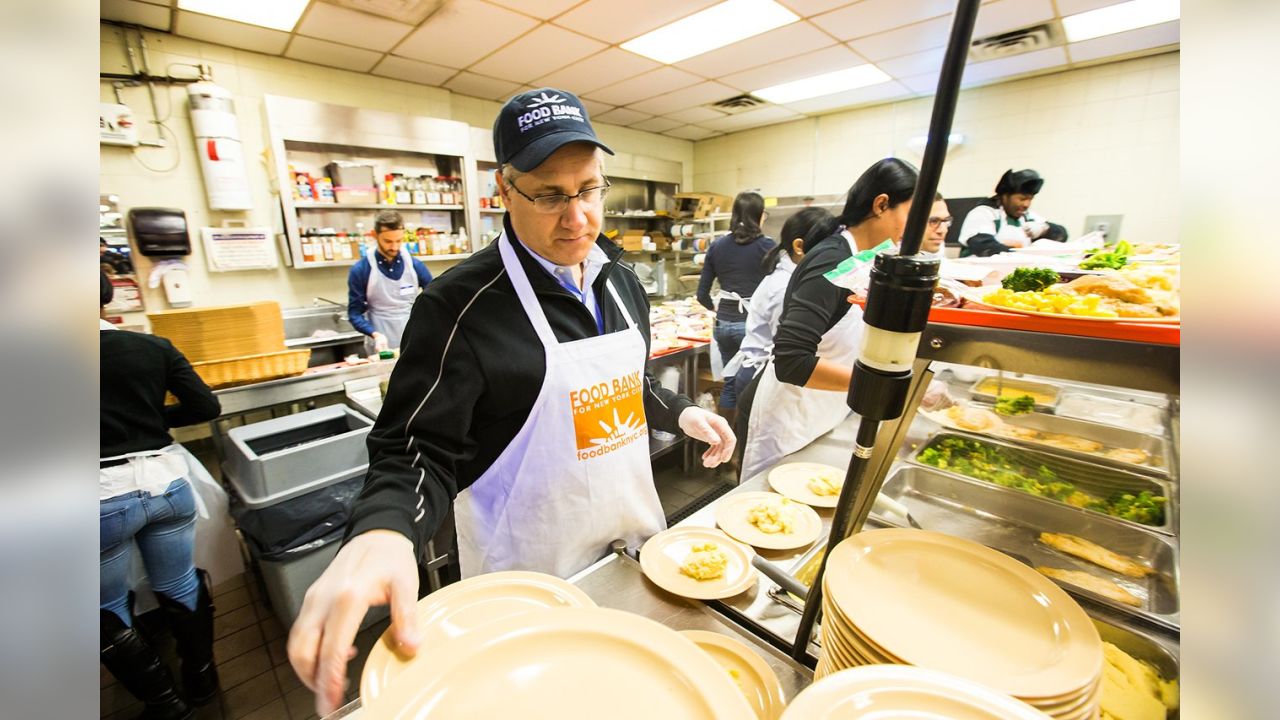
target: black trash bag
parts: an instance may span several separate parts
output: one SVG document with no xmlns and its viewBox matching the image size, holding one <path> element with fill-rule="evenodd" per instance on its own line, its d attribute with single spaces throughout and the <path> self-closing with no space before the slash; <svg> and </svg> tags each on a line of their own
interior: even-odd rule
<svg viewBox="0 0 1280 720">
<path fill-rule="evenodd" d="M 266 559 L 278 559 L 287 554 L 296 557 L 342 539 L 343 531 L 350 517 L 352 504 L 362 489 L 364 478 L 363 474 L 264 508 L 253 509 L 245 507 L 232 492 L 230 513 L 244 537 L 258 557 Z"/>
</svg>

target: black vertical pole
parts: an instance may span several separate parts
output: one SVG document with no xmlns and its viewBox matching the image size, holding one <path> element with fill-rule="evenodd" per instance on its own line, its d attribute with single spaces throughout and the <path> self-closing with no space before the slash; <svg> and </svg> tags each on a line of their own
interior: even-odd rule
<svg viewBox="0 0 1280 720">
<path fill-rule="evenodd" d="M 867 301 L 868 314 L 875 305 L 877 318 L 893 317 L 893 326 L 883 329 L 901 332 L 920 332 L 927 319 L 927 298 L 922 306 L 919 291 L 926 288 L 930 297 L 936 280 L 937 259 L 911 258 L 918 253 L 944 162 L 967 53 L 979 7 L 979 0 L 959 0 L 939 79 L 925 151 L 901 245 L 895 256 L 878 256 Z M 807 650 L 821 607 L 823 579 L 829 552 L 857 528 L 854 504 L 862 496 L 870 503 L 880 488 L 872 488 L 869 494 L 862 490 L 879 422 L 901 417 L 911 373 L 882 373 L 866 366 L 861 359 L 855 364 L 849 395 L 850 407 L 862 416 L 854 450 L 838 502 L 830 535 L 805 601 L 805 606 L 792 650 L 792 658 L 804 664 L 807 659 Z M 905 280 L 914 275 L 918 281 Z"/>
</svg>

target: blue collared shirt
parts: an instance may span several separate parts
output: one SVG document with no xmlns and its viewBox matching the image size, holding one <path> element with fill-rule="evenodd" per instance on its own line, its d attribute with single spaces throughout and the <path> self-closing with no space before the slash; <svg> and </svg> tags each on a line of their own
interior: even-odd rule
<svg viewBox="0 0 1280 720">
<path fill-rule="evenodd" d="M 353 264 L 348 277 L 348 320 L 356 330 L 366 335 L 372 335 L 374 331 L 373 325 L 367 318 L 368 304 L 367 291 L 370 274 L 373 271 L 366 254 Z M 397 255 L 392 261 L 388 261 L 380 252 L 374 251 L 378 271 L 391 280 L 399 280 L 404 271 L 404 263 L 401 255 Z M 412 264 L 413 270 L 417 276 L 420 290 L 424 290 L 432 278 L 431 273 L 419 259 L 413 257 Z"/>
<path fill-rule="evenodd" d="M 608 255 L 597 245 L 593 245 L 584 263 L 583 272 L 583 288 L 579 288 L 573 277 L 572 267 L 558 265 L 542 257 L 517 238 L 521 245 L 545 271 L 555 279 L 587 308 L 595 320 L 599 332 L 603 333 L 603 316 L 593 286 L 601 271 L 609 262 Z"/>
</svg>

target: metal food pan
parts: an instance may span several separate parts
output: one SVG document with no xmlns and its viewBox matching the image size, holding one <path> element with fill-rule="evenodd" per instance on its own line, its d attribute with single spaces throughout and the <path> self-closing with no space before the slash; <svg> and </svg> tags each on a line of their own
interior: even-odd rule
<svg viewBox="0 0 1280 720">
<path fill-rule="evenodd" d="M 1006 425 L 1031 429 L 1041 432 L 1069 435 L 1101 443 L 1105 449 L 1131 448 L 1144 451 L 1151 458 L 1147 464 L 1137 464 L 1109 458 L 1100 453 L 1093 453 L 1062 448 L 1035 440 L 1001 436 L 993 436 L 1005 441 L 1042 449 L 1046 451 L 1100 464 L 1146 473 L 1156 474 L 1167 478 L 1169 474 L 1169 457 L 1165 438 L 1124 428 L 1056 415 L 1032 413 L 1001 418 Z"/>
<path fill-rule="evenodd" d="M 1045 412 L 1053 412 L 1059 403 L 1062 390 L 1060 386 L 1047 383 L 1014 378 L 1006 378 L 1002 381 L 996 376 L 989 376 L 978 379 L 969 389 L 970 394 L 973 399 L 993 404 L 999 399 L 993 390 L 988 392 L 981 389 L 988 383 L 994 384 L 1001 383 L 1000 392 L 1004 395 L 1017 394 L 1021 392 L 1032 391 L 1050 396 L 1052 400 L 1045 402 L 1036 402 L 1035 409 Z"/>
<path fill-rule="evenodd" d="M 970 540 L 1000 550 L 1034 567 L 1045 566 L 1081 571 L 1115 582 L 1142 600 L 1142 606 L 1137 608 L 1109 600 L 1064 582 L 1059 584 L 1066 590 L 1112 608 L 1175 629 L 1180 627 L 1179 574 L 1178 546 L 1168 538 L 1129 523 L 982 482 L 963 479 L 928 468 L 904 464 L 887 479 L 881 493 L 904 504 L 924 529 Z M 1075 535 L 1132 558 L 1156 571 L 1143 579 L 1129 578 L 1049 547 L 1038 540 L 1041 531 Z M 883 523 L 896 524 L 898 519 L 874 516 Z"/>
<path fill-rule="evenodd" d="M 910 457 L 912 462 L 928 469 L 1032 499 L 1037 502 L 1050 504 L 1093 516 L 1098 516 L 1139 528 L 1175 535 L 1176 500 L 1167 483 L 1152 477 L 1013 444 L 985 436 L 949 431 L 942 431 L 935 434 Z M 1138 493 L 1145 491 L 1167 499 L 1163 523 L 1157 526 L 1147 525 L 1106 515 L 1099 512 L 1074 507 L 1050 498 L 1035 496 L 921 462 L 918 456 L 926 449 L 932 447 L 948 437 L 968 441 L 975 441 L 996 447 L 1014 460 L 1034 467 L 1042 465 L 1053 471 L 1060 480 L 1071 482 L 1080 490 L 1102 499 L 1116 492 Z"/>
<path fill-rule="evenodd" d="M 1066 392 L 1060 398 L 1057 413 L 1067 417 L 1108 425 L 1125 428 L 1142 433 L 1164 435 L 1166 420 L 1166 410 L 1132 400 L 1124 400 L 1079 392 Z"/>
<path fill-rule="evenodd" d="M 1180 672 L 1180 662 L 1176 649 L 1171 648 L 1144 631 L 1107 619 L 1092 617 L 1093 622 L 1102 640 L 1111 643 L 1135 659 L 1151 665 L 1164 680 L 1178 680 L 1181 687 Z M 1167 716 L 1168 720 L 1178 720 L 1181 708 L 1170 711 Z"/>
</svg>

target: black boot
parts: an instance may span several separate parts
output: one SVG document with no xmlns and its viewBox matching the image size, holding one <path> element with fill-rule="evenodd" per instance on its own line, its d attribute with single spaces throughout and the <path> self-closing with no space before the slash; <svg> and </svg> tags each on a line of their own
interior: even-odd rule
<svg viewBox="0 0 1280 720">
<path fill-rule="evenodd" d="M 141 718 L 148 720 L 189 720 L 195 713 L 177 693 L 172 675 L 151 646 L 132 628 L 126 626 L 116 614 L 107 610 L 100 610 L 100 660 L 118 681 L 136 697 L 145 703 L 146 708 Z"/>
<path fill-rule="evenodd" d="M 157 592 L 156 596 L 160 606 L 168 618 L 171 631 L 175 639 L 178 654 L 181 659 L 181 674 L 186 695 L 189 700 L 198 705 L 204 705 L 215 698 L 219 689 L 219 682 L 213 656 L 213 625 L 214 611 L 209 584 L 208 574 L 203 570 L 197 569 L 199 588 L 197 602 L 194 610 L 189 610 L 181 603 Z"/>
</svg>

